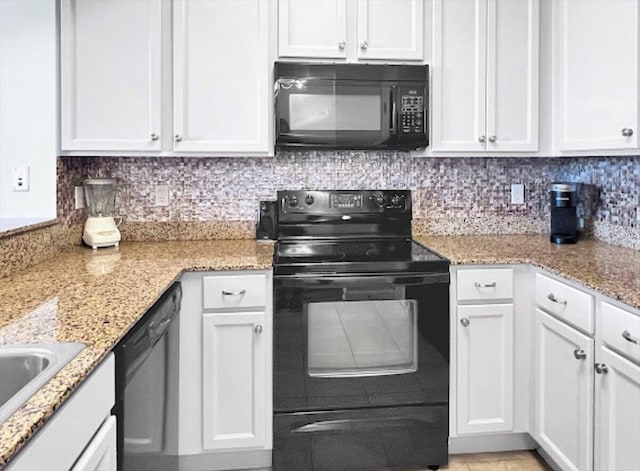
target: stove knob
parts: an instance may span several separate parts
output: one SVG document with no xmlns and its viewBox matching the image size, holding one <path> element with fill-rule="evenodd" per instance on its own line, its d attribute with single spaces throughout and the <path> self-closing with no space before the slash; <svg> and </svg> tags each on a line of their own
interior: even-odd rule
<svg viewBox="0 0 640 471">
<path fill-rule="evenodd" d="M 289 201 L 289 206 L 291 207 L 295 207 L 299 204 L 298 203 L 297 197 L 293 196 Z"/>
<path fill-rule="evenodd" d="M 385 205 L 385 196 L 381 193 L 376 193 L 374 196 L 374 200 L 377 206 L 381 207 Z"/>
<path fill-rule="evenodd" d="M 315 201 L 313 196 L 309 194 L 305 196 L 305 203 L 308 205 L 312 205 L 314 202 Z"/>
<path fill-rule="evenodd" d="M 391 197 L 391 201 L 390 201 L 393 206 L 399 206 L 401 203 L 401 197 L 396 194 Z"/>
</svg>

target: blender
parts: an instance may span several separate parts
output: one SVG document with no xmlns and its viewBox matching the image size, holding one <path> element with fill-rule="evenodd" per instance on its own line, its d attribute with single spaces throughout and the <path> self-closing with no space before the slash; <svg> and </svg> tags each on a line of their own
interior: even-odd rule
<svg viewBox="0 0 640 471">
<path fill-rule="evenodd" d="M 105 247 L 118 246 L 121 236 L 114 218 L 116 183 L 116 179 L 87 179 L 83 182 L 85 199 L 89 214 L 85 224 L 82 240 L 89 246 L 95 250 L 99 247 Z"/>
</svg>

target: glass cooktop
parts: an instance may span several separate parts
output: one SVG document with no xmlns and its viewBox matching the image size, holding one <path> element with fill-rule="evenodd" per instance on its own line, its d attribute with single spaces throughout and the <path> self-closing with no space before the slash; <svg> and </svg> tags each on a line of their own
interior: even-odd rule
<svg viewBox="0 0 640 471">
<path fill-rule="evenodd" d="M 448 271 L 449 261 L 420 244 L 410 239 L 374 239 L 356 241 L 352 240 L 328 241 L 321 240 L 305 241 L 278 241 L 275 248 L 274 257 L 275 274 L 318 273 L 334 272 L 339 273 L 353 273 L 362 272 L 366 273 L 387 272 L 443 272 Z"/>
</svg>

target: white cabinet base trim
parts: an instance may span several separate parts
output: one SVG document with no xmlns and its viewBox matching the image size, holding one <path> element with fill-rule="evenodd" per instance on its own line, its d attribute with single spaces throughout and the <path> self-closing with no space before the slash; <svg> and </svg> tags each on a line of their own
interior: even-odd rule
<svg viewBox="0 0 640 471">
<path fill-rule="evenodd" d="M 527 450 L 537 449 L 538 445 L 534 439 L 526 432 L 520 433 L 498 434 L 485 434 L 473 436 L 455 437 L 450 437 L 449 442 L 449 453 L 453 454 L 506 451 Z"/>
</svg>

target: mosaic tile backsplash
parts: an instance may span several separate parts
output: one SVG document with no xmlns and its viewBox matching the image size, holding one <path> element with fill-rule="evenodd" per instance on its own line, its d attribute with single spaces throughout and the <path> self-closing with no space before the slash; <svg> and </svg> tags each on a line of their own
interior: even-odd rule
<svg viewBox="0 0 640 471">
<path fill-rule="evenodd" d="M 554 181 L 575 181 L 591 185 L 591 202 L 583 208 L 586 218 L 586 228 L 605 241 L 640 249 L 640 157 L 540 158 L 414 158 L 402 153 L 354 152 L 310 152 L 306 153 L 280 153 L 274 158 L 161 158 L 61 157 L 61 165 L 77 181 L 70 181 L 64 171 L 60 173 L 59 205 L 64 219 L 73 222 L 84 217 L 81 211 L 71 211 L 72 185 L 80 184 L 83 177 L 112 177 L 118 180 L 117 209 L 125 227 L 133 228 L 136 224 L 168 222 L 177 226 L 192 223 L 208 224 L 241 221 L 249 228 L 246 222 L 255 220 L 258 201 L 274 199 L 278 189 L 323 189 L 408 188 L 413 190 L 414 224 L 416 232 L 433 234 L 462 233 L 543 233 L 549 230 L 548 184 Z M 155 206 L 154 187 L 160 184 L 169 185 L 171 203 L 164 207 Z M 524 183 L 526 204 L 510 204 L 510 187 L 511 183 Z"/>
</svg>

